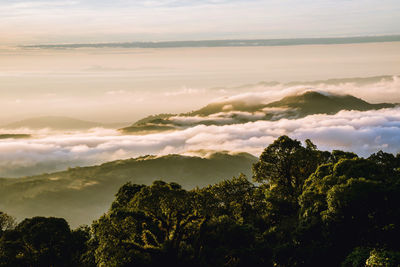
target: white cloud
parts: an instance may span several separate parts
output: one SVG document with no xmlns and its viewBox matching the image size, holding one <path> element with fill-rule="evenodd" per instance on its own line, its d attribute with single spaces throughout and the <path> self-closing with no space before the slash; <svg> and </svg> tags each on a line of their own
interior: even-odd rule
<svg viewBox="0 0 400 267">
<path fill-rule="evenodd" d="M 357 79 L 335 83 L 329 83 L 326 81 L 322 81 L 318 83 L 312 82 L 297 82 L 298 85 L 290 86 L 283 83 L 279 83 L 275 85 L 267 85 L 259 84 L 242 86 L 243 88 L 236 89 L 240 91 L 246 90 L 247 92 L 225 97 L 220 97 L 213 100 L 213 102 L 219 103 L 241 101 L 250 104 L 265 104 L 274 101 L 279 100 L 285 96 L 299 94 L 309 91 L 314 91 L 321 92 L 327 95 L 334 94 L 341 95 L 348 94 L 375 103 L 381 102 L 396 103 L 400 103 L 400 76 L 393 76 L 390 78 L 385 78 L 372 82 L 358 82 Z"/>
<path fill-rule="evenodd" d="M 77 1 L 19 1 L 17 2 L 12 4 L 7 7 L 12 8 L 18 9 L 31 8 L 38 8 L 57 7 L 62 7 L 71 6 L 79 4 L 79 2 Z"/>
<path fill-rule="evenodd" d="M 180 90 L 176 91 L 165 92 L 164 95 L 165 96 L 170 97 L 174 97 L 184 95 L 195 95 L 204 93 L 205 91 L 204 89 L 200 89 L 188 88 L 185 87 Z"/>
<path fill-rule="evenodd" d="M 335 115 L 314 115 L 294 120 L 283 119 L 278 121 L 260 121 L 222 126 L 208 126 L 202 125 L 174 132 L 143 135 L 121 135 L 114 130 L 96 129 L 86 132 L 77 132 L 68 134 L 39 132 L 34 139 L 8 139 L 0 140 L 0 176 L 27 174 L 39 172 L 59 170 L 70 166 L 95 164 L 107 161 L 149 154 L 162 155 L 172 153 L 193 153 L 193 151 L 222 150 L 234 152 L 249 152 L 257 156 L 276 138 L 285 134 L 303 141 L 308 138 L 312 140 L 322 149 L 340 149 L 353 151 L 366 156 L 381 149 L 388 152 L 395 153 L 400 152 L 400 108 L 364 112 L 356 111 L 342 111 Z"/>
<path fill-rule="evenodd" d="M 177 116 L 170 117 L 169 120 L 175 124 L 186 126 L 201 123 L 211 122 L 219 124 L 228 124 L 239 123 L 240 120 L 254 121 L 262 119 L 266 114 L 268 112 L 249 112 L 233 111 L 228 112 L 223 112 L 212 114 L 208 116 Z"/>
</svg>

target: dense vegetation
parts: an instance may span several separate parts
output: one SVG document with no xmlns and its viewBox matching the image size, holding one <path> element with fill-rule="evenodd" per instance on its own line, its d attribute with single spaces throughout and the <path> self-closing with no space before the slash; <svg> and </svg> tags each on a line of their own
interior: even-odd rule
<svg viewBox="0 0 400 267">
<path fill-rule="evenodd" d="M 120 188 L 109 210 L 89 227 L 81 227 L 72 231 L 64 219 L 38 217 L 27 219 L 16 225 L 11 217 L 0 213 L 0 266 L 400 266 L 400 208 L 400 155 L 395 156 L 381 151 L 364 160 L 353 153 L 340 151 L 327 152 L 318 150 L 312 142 L 307 140 L 304 146 L 298 141 L 283 135 L 266 148 L 253 167 L 253 184 L 244 175 L 202 188 L 186 190 L 176 183 L 157 181 L 148 186 L 128 182 Z"/>
<path fill-rule="evenodd" d="M 179 183 L 183 188 L 190 189 L 197 186 L 201 187 L 219 182 L 242 172 L 249 176 L 251 175 L 251 166 L 257 161 L 256 157 L 246 153 L 231 154 L 218 152 L 212 154 L 205 158 L 192 156 L 175 155 L 159 156 L 145 156 L 137 158 L 110 162 L 95 166 L 71 168 L 65 171 L 28 177 L 0 179 L 0 210 L 14 216 L 19 220 L 25 218 L 39 215 L 44 216 L 52 216 L 65 218 L 71 226 L 75 227 L 84 224 L 89 224 L 103 214 L 108 208 L 120 186 L 129 181 L 138 184 L 150 185 L 154 181 L 160 179 L 165 181 Z"/>
</svg>

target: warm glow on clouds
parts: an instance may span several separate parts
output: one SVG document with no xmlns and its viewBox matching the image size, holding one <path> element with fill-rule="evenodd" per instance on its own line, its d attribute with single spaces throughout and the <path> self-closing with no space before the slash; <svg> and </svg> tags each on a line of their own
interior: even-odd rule
<svg viewBox="0 0 400 267">
<path fill-rule="evenodd" d="M 95 129 L 85 132 L 60 133 L 42 130 L 35 133 L 31 139 L 10 139 L 0 140 L 0 176 L 16 176 L 61 170 L 71 166 L 77 166 L 97 164 L 102 162 L 150 154 L 161 155 L 173 153 L 186 153 L 193 154 L 196 150 L 207 151 L 217 151 L 224 150 L 232 152 L 248 152 L 258 156 L 265 147 L 278 137 L 282 135 L 288 135 L 303 141 L 308 138 L 312 139 L 321 149 L 340 149 L 357 152 L 363 156 L 382 150 L 393 153 L 400 153 L 400 108 L 372 111 L 342 111 L 335 115 L 314 115 L 294 120 L 282 119 L 278 121 L 259 121 L 240 124 L 217 126 L 209 126 L 201 125 L 179 131 L 144 135 L 121 135 L 114 130 L 100 129 Z"/>
<path fill-rule="evenodd" d="M 383 0 L 348 1 L 326 0 L 322 1 L 292 0 L 285 1 L 275 0 L 186 0 L 156 0 L 152 1 L 142 0 L 117 0 L 113 1 L 75 0 L 34 1 L 30 0 L 3 0 L 0 4 L 0 33 L 2 37 L 1 43 L 58 43 L 104 42 L 150 40 L 184 40 L 248 38 L 282 38 L 360 35 L 398 34 L 400 4 L 395 0 Z"/>
</svg>

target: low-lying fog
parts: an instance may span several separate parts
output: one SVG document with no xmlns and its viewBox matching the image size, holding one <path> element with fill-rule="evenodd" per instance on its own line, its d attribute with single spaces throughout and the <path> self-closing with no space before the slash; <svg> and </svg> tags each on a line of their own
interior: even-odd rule
<svg viewBox="0 0 400 267">
<path fill-rule="evenodd" d="M 65 116 L 102 123 L 117 122 L 133 122 L 150 114 L 187 112 L 200 108 L 213 101 L 243 100 L 251 103 L 268 102 L 296 93 L 311 90 L 353 95 L 373 103 L 383 102 L 400 103 L 400 80 L 398 76 L 400 68 L 400 42 L 335 45 L 309 45 L 278 47 L 191 48 L 171 49 L 62 49 L 58 50 L 10 48 L 0 50 L 0 82 L 1 104 L 0 126 L 23 119 L 40 116 Z M 260 121 L 221 126 L 197 126 L 173 132 L 156 133 L 144 135 L 123 135 L 115 129 L 96 128 L 83 131 L 57 131 L 50 129 L 0 129 L 0 134 L 30 134 L 32 138 L 0 138 L 0 177 L 17 177 L 65 169 L 71 166 L 83 166 L 148 154 L 164 154 L 173 153 L 196 154 L 198 150 L 213 150 L 244 151 L 257 155 L 277 137 L 284 134 L 303 140 L 310 138 L 322 149 L 334 148 L 354 151 L 364 156 L 381 149 L 393 153 L 400 153 L 400 108 L 371 111 L 343 111 L 335 115 L 314 115 L 294 120 Z M 177 118 L 190 120 L 195 118 Z"/>
<path fill-rule="evenodd" d="M 150 154 L 161 155 L 176 153 L 192 155 L 207 151 L 224 150 L 234 152 L 248 152 L 258 156 L 264 148 L 280 135 L 288 135 L 303 141 L 308 138 L 317 144 L 320 149 L 340 149 L 353 151 L 363 156 L 382 150 L 393 153 L 399 153 L 400 141 L 400 107 L 368 111 L 342 111 L 334 115 L 318 114 L 296 119 L 283 119 L 275 121 L 259 121 L 237 124 L 219 126 L 215 125 L 208 126 L 202 125 L 176 131 L 138 135 L 124 135 L 115 129 L 94 128 L 86 131 L 57 131 L 49 129 L 36 130 L 26 129 L 2 129 L 0 132 L 19 134 L 31 134 L 32 138 L 10 139 L 0 139 L 0 177 L 16 177 L 65 169 L 69 167 L 91 165 L 113 160 L 122 159 Z M 303 86 L 299 85 L 282 89 L 282 85 L 271 86 L 259 85 L 251 92 L 217 100 L 241 100 L 251 103 L 258 103 L 278 99 L 285 95 L 298 93 L 312 89 L 321 89 L 326 92 L 339 93 L 348 93 L 367 98 L 377 95 L 383 99 L 391 99 L 399 102 L 400 83 L 398 77 L 391 77 L 364 84 L 350 82 L 337 85 L 332 84 Z M 190 117 L 181 117 L 181 119 L 194 120 Z"/>
</svg>

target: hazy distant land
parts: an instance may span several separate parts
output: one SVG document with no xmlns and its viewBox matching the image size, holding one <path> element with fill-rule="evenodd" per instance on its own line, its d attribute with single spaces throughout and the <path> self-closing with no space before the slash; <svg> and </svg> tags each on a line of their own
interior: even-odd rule
<svg viewBox="0 0 400 267">
<path fill-rule="evenodd" d="M 32 136 L 28 134 L 0 134 L 0 139 L 22 139 L 29 138 Z"/>
<path fill-rule="evenodd" d="M 387 35 L 383 36 L 370 36 L 348 37 L 322 38 L 307 38 L 285 39 L 248 39 L 226 40 L 211 40 L 189 41 L 170 41 L 148 42 L 134 42 L 112 43 L 88 43 L 66 44 L 46 44 L 22 46 L 25 48 L 40 48 L 44 49 L 49 48 L 172 48 L 217 47 L 243 47 L 250 46 L 248 47 L 261 46 L 284 46 L 303 45 L 348 44 L 362 43 L 385 42 L 393 42 L 400 41 L 400 35 Z"/>
<path fill-rule="evenodd" d="M 89 224 L 107 210 L 119 187 L 129 181 L 140 184 L 150 184 L 155 180 L 161 179 L 172 182 L 176 182 L 188 189 L 206 186 L 243 173 L 251 177 L 251 165 L 256 162 L 257 158 L 247 153 L 242 153 L 231 155 L 224 153 L 214 153 L 206 158 L 171 155 L 161 157 L 151 156 L 145 156 L 134 159 L 122 160 L 106 163 L 98 166 L 71 168 L 65 171 L 34 176 L 18 178 L 0 179 L 0 209 L 20 219 L 37 215 L 65 217 L 74 227 L 84 224 Z"/>
<path fill-rule="evenodd" d="M 88 121 L 81 120 L 73 118 L 66 117 L 60 116 L 47 116 L 43 117 L 38 117 L 26 119 L 19 121 L 0 126 L 0 128 L 7 129 L 29 128 L 30 129 L 45 129 L 47 128 L 55 130 L 85 130 L 98 127 L 109 128 L 117 128 L 126 125 L 126 123 L 104 123 Z"/>
</svg>

